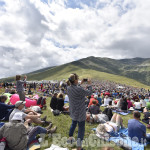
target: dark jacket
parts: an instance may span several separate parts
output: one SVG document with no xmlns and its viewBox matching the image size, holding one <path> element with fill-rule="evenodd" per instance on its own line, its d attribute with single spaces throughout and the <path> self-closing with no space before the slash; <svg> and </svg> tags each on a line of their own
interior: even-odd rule
<svg viewBox="0 0 150 150">
<path fill-rule="evenodd" d="M 57 102 L 56 109 L 60 111 L 64 111 L 63 107 L 64 105 L 64 99 L 60 98 L 56 100 L 58 101 Z"/>
<path fill-rule="evenodd" d="M 144 119 L 142 119 L 143 122 L 147 124 L 149 124 L 149 122 L 150 112 L 144 112 Z"/>
<path fill-rule="evenodd" d="M 51 99 L 50 106 L 53 110 L 58 109 L 56 108 L 57 104 L 57 98 L 53 96 Z"/>
<path fill-rule="evenodd" d="M 0 120 L 1 120 L 11 111 L 9 110 L 15 108 L 15 105 L 8 105 L 4 103 L 0 102 Z"/>
<path fill-rule="evenodd" d="M 127 110 L 128 106 L 128 104 L 126 100 L 123 100 L 120 105 L 121 105 L 121 110 Z"/>
<path fill-rule="evenodd" d="M 88 112 L 92 113 L 90 114 L 95 114 L 95 115 L 100 113 L 100 107 L 96 105 L 91 105 L 88 110 Z"/>
</svg>

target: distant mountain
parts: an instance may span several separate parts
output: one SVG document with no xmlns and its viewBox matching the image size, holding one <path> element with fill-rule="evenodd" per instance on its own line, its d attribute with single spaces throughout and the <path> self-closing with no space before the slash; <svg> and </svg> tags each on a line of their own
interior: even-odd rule
<svg viewBox="0 0 150 150">
<path fill-rule="evenodd" d="M 102 80 L 102 79 L 114 81 L 120 83 L 127 83 L 127 84 L 136 86 L 139 85 L 143 86 L 146 85 L 150 86 L 150 58 L 143 58 L 123 59 L 117 60 L 108 58 L 104 58 L 96 57 L 91 56 L 91 57 L 86 58 L 59 66 L 49 67 L 32 72 L 27 74 L 28 78 L 28 80 L 55 80 L 64 79 L 68 78 L 69 74 L 73 72 L 77 72 L 81 78 L 84 77 L 89 77 Z M 14 80 L 14 76 L 10 78 L 2 79 L 0 80 L 5 80 L 10 81 Z M 136 82 L 139 81 L 140 83 Z"/>
</svg>

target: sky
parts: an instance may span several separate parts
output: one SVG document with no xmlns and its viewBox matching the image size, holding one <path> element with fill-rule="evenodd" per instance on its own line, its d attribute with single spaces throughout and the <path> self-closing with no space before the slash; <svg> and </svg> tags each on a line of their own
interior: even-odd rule
<svg viewBox="0 0 150 150">
<path fill-rule="evenodd" d="M 37 70 L 46 67 L 59 65 L 91 56 L 100 57 L 106 57 L 118 59 L 138 57 L 149 58 L 150 56 L 150 0 L 0 0 L 0 78 L 22 74 Z"/>
</svg>

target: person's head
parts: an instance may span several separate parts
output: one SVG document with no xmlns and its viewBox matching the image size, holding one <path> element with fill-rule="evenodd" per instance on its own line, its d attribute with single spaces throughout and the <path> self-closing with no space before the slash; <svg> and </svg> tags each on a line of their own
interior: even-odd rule
<svg viewBox="0 0 150 150">
<path fill-rule="evenodd" d="M 5 95 L 1 95 L 0 98 L 0 102 L 5 103 L 6 99 L 7 101 L 7 96 Z"/>
<path fill-rule="evenodd" d="M 101 134 L 105 134 L 107 132 L 106 129 L 105 125 L 103 124 L 99 124 L 97 128 L 97 131 Z"/>
<path fill-rule="evenodd" d="M 24 107 L 26 102 L 22 101 L 17 101 L 15 104 L 15 108 L 20 109 L 18 110 L 22 110 Z"/>
<path fill-rule="evenodd" d="M 106 95 L 105 98 L 108 98 L 110 96 Z"/>
<path fill-rule="evenodd" d="M 136 119 L 140 120 L 141 115 L 139 111 L 134 111 L 133 113 L 133 117 Z"/>
<path fill-rule="evenodd" d="M 57 96 L 57 98 L 62 99 L 64 98 L 63 94 L 61 93 L 60 92 Z"/>
<path fill-rule="evenodd" d="M 54 94 L 54 97 L 58 97 L 56 96 L 58 95 L 56 91 Z"/>
<path fill-rule="evenodd" d="M 68 85 L 72 85 L 73 84 L 77 85 L 78 84 L 78 80 L 79 78 L 77 74 L 76 73 L 72 73 L 72 75 L 71 73 L 68 79 L 67 84 Z"/>
<path fill-rule="evenodd" d="M 92 123 L 94 122 L 94 119 L 89 112 L 88 114 L 87 112 L 86 117 L 86 121 Z"/>
<path fill-rule="evenodd" d="M 20 80 L 21 79 L 21 75 L 16 75 L 16 81 Z"/>
<path fill-rule="evenodd" d="M 139 100 L 137 99 L 135 99 L 135 102 L 139 102 Z"/>
<path fill-rule="evenodd" d="M 98 95 L 94 94 L 94 98 L 97 99 L 98 97 Z"/>
</svg>

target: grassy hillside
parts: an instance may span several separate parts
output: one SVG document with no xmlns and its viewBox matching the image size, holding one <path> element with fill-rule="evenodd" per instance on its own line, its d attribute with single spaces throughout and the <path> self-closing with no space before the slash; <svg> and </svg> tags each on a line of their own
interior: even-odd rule
<svg viewBox="0 0 150 150">
<path fill-rule="evenodd" d="M 93 79 L 106 80 L 108 80 L 120 83 L 137 87 L 140 87 L 149 88 L 150 84 L 150 77 L 149 79 L 150 73 L 150 59 L 148 58 L 140 58 L 126 59 L 118 60 L 107 58 L 92 57 L 88 57 L 77 61 L 54 67 L 50 67 L 38 70 L 27 74 L 28 78 L 28 80 L 57 80 L 64 79 L 68 78 L 69 74 L 73 72 L 74 72 L 78 73 L 81 78 L 85 77 L 89 77 Z M 1 79 L 4 81 L 14 81 L 14 77 L 10 77 L 12 78 Z"/>
</svg>

